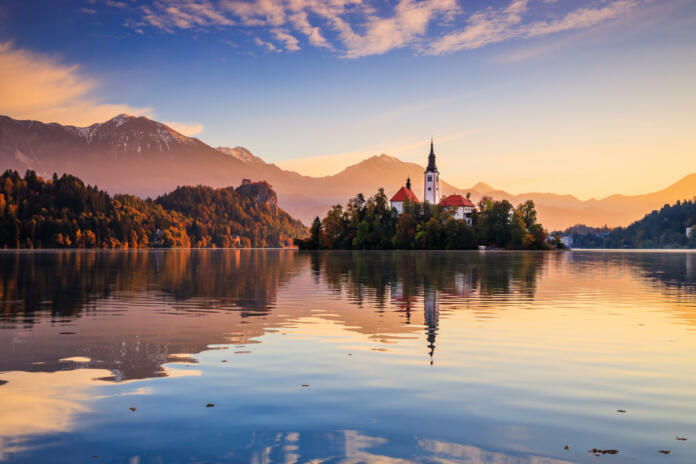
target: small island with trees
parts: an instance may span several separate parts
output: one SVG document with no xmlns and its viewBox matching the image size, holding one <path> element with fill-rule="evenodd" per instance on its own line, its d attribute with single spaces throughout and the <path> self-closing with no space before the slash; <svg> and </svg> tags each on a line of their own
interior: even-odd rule
<svg viewBox="0 0 696 464">
<path fill-rule="evenodd" d="M 301 249 L 363 249 L 382 250 L 387 249 L 444 250 L 472 250 L 480 247 L 504 249 L 545 250 L 554 247 L 547 242 L 547 235 L 541 224 L 537 223 L 537 215 L 533 201 L 529 200 L 515 207 L 506 200 L 496 201 L 489 197 L 483 197 L 469 217 L 457 219 L 457 209 L 443 204 L 434 205 L 427 202 L 420 203 L 406 198 L 401 206 L 402 212 L 391 206 L 382 188 L 367 200 L 362 193 L 349 200 L 345 208 L 336 204 L 323 219 L 316 217 L 311 225 L 309 237 L 296 239 L 295 244 Z"/>
<path fill-rule="evenodd" d="M 441 196 L 439 176 L 433 142 L 431 138 L 428 163 L 423 176 L 423 203 L 411 189 L 411 179 L 407 179 L 405 184 L 389 201 L 383 188 L 367 200 L 362 193 L 349 200 L 345 208 L 340 205 L 334 206 L 322 221 L 318 216 L 311 225 L 309 238 L 297 238 L 294 243 L 301 249 L 375 249 L 466 250 L 484 248 L 543 250 L 552 248 L 547 242 L 547 235 L 542 226 L 537 223 L 537 215 L 533 201 L 526 201 L 515 208 L 508 200 L 495 201 L 486 195 L 478 202 L 478 209 L 470 200 L 469 193 L 465 198 L 460 195 Z"/>
</svg>

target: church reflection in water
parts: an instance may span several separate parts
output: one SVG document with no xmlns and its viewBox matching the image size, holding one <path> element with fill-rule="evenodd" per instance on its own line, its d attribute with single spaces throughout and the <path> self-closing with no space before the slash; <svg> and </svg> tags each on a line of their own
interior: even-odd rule
<svg viewBox="0 0 696 464">
<path fill-rule="evenodd" d="M 405 324 L 411 324 L 411 314 L 415 307 L 423 307 L 423 317 L 429 358 L 431 366 L 434 362 L 435 344 L 437 335 L 439 319 L 439 313 L 438 290 L 433 288 L 425 288 L 423 291 L 423 296 L 421 301 L 414 297 L 404 298 L 403 293 L 404 284 L 400 282 L 392 287 L 392 304 L 401 309 L 405 314 Z"/>
<path fill-rule="evenodd" d="M 430 363 L 433 364 L 433 357 L 435 349 L 435 342 L 437 334 L 439 318 L 438 296 L 436 290 L 432 289 L 425 289 L 424 294 L 424 316 L 425 324 L 427 327 L 427 337 L 430 359 Z"/>
<path fill-rule="evenodd" d="M 0 310 L 0 352 L 0 364 L 6 369 L 48 372 L 65 368 L 60 359 L 80 355 L 94 360 L 88 367 L 112 370 L 114 381 L 166 375 L 162 367 L 172 353 L 198 353 L 215 344 L 251 345 L 269 330 L 289 325 L 314 314 L 315 309 L 333 301 L 348 303 L 335 306 L 331 311 L 346 329 L 383 339 L 418 334 L 423 326 L 429 361 L 434 362 L 443 303 L 447 310 L 479 310 L 486 305 L 487 317 L 495 317 L 498 310 L 490 304 L 506 294 L 521 300 L 534 300 L 540 276 L 573 258 L 571 254 L 527 253 L 350 252 L 300 253 L 289 250 L 173 250 L 169 251 L 109 252 L 1 253 Z M 666 288 L 693 294 L 696 287 L 695 255 L 648 254 L 603 256 L 598 254 L 586 256 L 574 269 L 581 274 L 587 266 L 625 268 L 641 278 L 659 282 Z M 16 327 L 29 329 L 36 324 L 51 330 L 13 331 Z M 16 343 L 31 335 L 33 343 Z"/>
<path fill-rule="evenodd" d="M 691 303 L 696 292 L 696 254 L 620 254 L 429 252 L 299 252 L 288 250 L 162 250 L 125 252 L 0 253 L 0 461 L 26 456 L 25 462 L 54 462 L 41 449 L 59 449 L 64 462 L 82 462 L 81 445 L 86 440 L 114 462 L 175 462 L 192 450 L 179 448 L 188 440 L 200 443 L 200 462 L 276 462 L 333 462 L 349 456 L 352 462 L 388 462 L 392 459 L 439 462 L 562 463 L 565 455 L 556 448 L 572 434 L 521 419 L 531 410 L 511 406 L 483 411 L 492 418 L 489 423 L 466 409 L 471 404 L 504 403 L 511 390 L 535 405 L 555 401 L 541 389 L 513 389 L 520 378 L 535 383 L 535 375 L 564 386 L 567 378 L 581 386 L 572 369 L 564 371 L 549 347 L 559 342 L 553 330 L 568 330 L 563 317 L 599 317 L 596 293 L 588 299 L 587 287 L 617 301 L 611 313 L 627 314 L 622 332 L 638 333 L 633 298 L 640 293 L 663 312 L 651 311 L 652 316 L 693 328 L 696 322 Z M 579 420 L 564 409 L 566 401 L 587 401 L 590 396 L 574 387 L 553 406 L 567 415 L 569 425 Z M 665 346 L 674 362 L 689 365 L 688 346 L 675 344 Z M 515 344 L 532 338 L 526 350 L 538 350 L 532 362 L 516 357 Z M 553 436 L 539 454 L 526 436 Z M 147 417 L 147 444 L 132 421 Z M 136 443 L 151 454 L 128 453 L 122 443 Z M 591 360 L 607 339 L 591 340 Z M 598 386 L 623 381 L 613 376 L 595 379 Z M 661 330 L 677 339 L 676 325 L 663 325 Z M 621 342 L 641 346 L 644 333 Z M 519 330 L 513 312 L 528 324 Z M 195 417 L 195 431 L 186 424 L 189 417 Z M 112 430 L 120 430 L 118 443 L 112 439 Z M 665 377 L 650 374 L 643 382 Z M 510 410 L 518 413 L 514 420 L 506 418 Z M 555 326 L 538 327 L 538 319 Z M 622 300 L 628 287 L 631 301 Z M 608 357 L 618 348 L 609 344 Z M 466 438 L 451 431 L 466 430 Z"/>
<path fill-rule="evenodd" d="M 173 250 L 169 251 L 17 253 L 1 254 L 2 276 L 0 283 L 0 322 L 3 328 L 42 326 L 52 330 L 21 333 L 20 338 L 31 335 L 36 343 L 19 345 L 11 331 L 0 332 L 0 362 L 5 368 L 44 373 L 65 368 L 62 358 L 83 356 L 93 360 L 86 367 L 112 370 L 111 380 L 119 381 L 167 375 L 162 367 L 172 353 L 199 353 L 212 344 L 256 344 L 269 328 L 281 327 L 313 314 L 314 308 L 332 301 L 349 301 L 333 310 L 345 327 L 380 339 L 418 333 L 423 323 L 430 362 L 434 357 L 442 297 L 465 302 L 469 298 L 510 291 L 533 299 L 538 274 L 549 258 L 533 254 L 512 258 L 502 255 L 495 257 L 472 253 L 405 252 L 401 253 L 299 253 L 288 250 Z M 281 291 L 285 302 L 281 311 L 276 309 Z M 102 324 L 91 316 L 107 317 L 109 324 Z M 330 293 L 324 298 L 318 298 L 320 288 Z M 314 282 L 305 281 L 303 276 L 313 275 Z M 372 311 L 353 311 L 356 305 Z M 423 309 L 415 315 L 414 307 Z"/>
</svg>

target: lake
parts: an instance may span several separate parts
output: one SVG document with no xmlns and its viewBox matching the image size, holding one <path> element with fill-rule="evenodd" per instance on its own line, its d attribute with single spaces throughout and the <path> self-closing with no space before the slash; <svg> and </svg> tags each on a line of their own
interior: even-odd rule
<svg viewBox="0 0 696 464">
<path fill-rule="evenodd" d="M 152 250 L 114 252 L 90 251 L 2 252 L 0 263 L 0 461 L 23 463 L 324 463 L 499 463 L 534 464 L 601 462 L 694 463 L 696 454 L 696 252 L 299 252 L 295 250 Z M 590 453 L 591 449 L 619 451 L 615 454 Z"/>
</svg>

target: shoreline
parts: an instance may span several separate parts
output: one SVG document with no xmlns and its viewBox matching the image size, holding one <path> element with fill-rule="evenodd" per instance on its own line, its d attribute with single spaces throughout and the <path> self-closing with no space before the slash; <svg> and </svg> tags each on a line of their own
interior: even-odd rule
<svg viewBox="0 0 696 464">
<path fill-rule="evenodd" d="M 696 253 L 696 249 L 681 249 L 677 248 L 655 249 L 611 249 L 589 248 L 556 249 L 542 250 L 506 249 L 468 250 L 449 250 L 443 249 L 421 250 L 393 249 L 364 250 L 346 249 L 334 249 L 302 250 L 296 247 L 270 247 L 230 248 L 218 247 L 214 248 L 204 247 L 191 247 L 151 248 L 116 248 L 112 249 L 98 248 L 40 248 L 36 249 L 22 248 L 14 248 L 0 249 L 0 253 L 8 254 L 19 253 L 44 253 L 67 252 L 114 252 L 125 253 L 158 251 L 157 252 L 190 250 L 203 251 L 227 251 L 231 250 L 246 251 L 268 250 L 287 251 L 318 252 L 354 252 L 365 253 L 388 252 L 426 252 L 487 253 L 509 253 L 513 252 L 536 253 L 561 252 L 591 252 L 614 253 Z"/>
</svg>

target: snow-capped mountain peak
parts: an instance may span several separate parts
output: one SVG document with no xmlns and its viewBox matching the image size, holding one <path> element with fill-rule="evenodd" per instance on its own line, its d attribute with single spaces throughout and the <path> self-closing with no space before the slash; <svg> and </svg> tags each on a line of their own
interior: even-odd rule
<svg viewBox="0 0 696 464">
<path fill-rule="evenodd" d="M 220 152 L 239 160 L 248 165 L 259 164 L 266 164 L 266 162 L 260 158 L 252 154 L 250 151 L 243 147 L 238 146 L 233 148 L 225 147 L 220 146 L 220 147 L 215 148 Z"/>
<path fill-rule="evenodd" d="M 165 125 L 142 116 L 138 117 L 127 114 L 120 114 L 105 122 L 79 128 L 71 128 L 75 132 L 89 144 L 99 143 L 114 146 L 120 151 L 134 151 L 138 153 L 149 150 L 170 151 L 175 144 L 193 144 L 197 142 L 185 136 Z"/>
<path fill-rule="evenodd" d="M 123 113 L 116 116 L 108 121 L 109 123 L 113 123 L 116 127 L 118 127 L 122 125 L 128 121 L 135 118 L 134 116 L 127 114 Z"/>
</svg>

